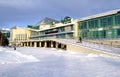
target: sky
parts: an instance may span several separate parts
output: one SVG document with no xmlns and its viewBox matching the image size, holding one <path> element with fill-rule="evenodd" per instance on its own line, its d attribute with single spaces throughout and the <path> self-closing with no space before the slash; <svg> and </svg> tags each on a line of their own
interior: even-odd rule
<svg viewBox="0 0 120 77">
<path fill-rule="evenodd" d="M 71 17 L 75 19 L 92 15 L 104 12 L 113 10 L 120 9 L 120 0 L 0 0 L 0 28 L 10 28 L 14 26 L 27 27 L 27 25 L 34 25 L 38 22 L 46 17 L 49 17 L 58 20 L 60 20 L 67 16 Z"/>
</svg>

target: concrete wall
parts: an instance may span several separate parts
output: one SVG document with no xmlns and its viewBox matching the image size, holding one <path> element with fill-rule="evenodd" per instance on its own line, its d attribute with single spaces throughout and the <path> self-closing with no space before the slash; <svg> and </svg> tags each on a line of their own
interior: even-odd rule
<svg viewBox="0 0 120 77">
<path fill-rule="evenodd" d="M 90 54 L 96 54 L 100 56 L 114 57 L 120 58 L 120 55 L 116 54 L 113 54 L 101 51 L 87 48 L 86 47 L 71 45 L 73 44 L 67 44 L 67 51 L 71 51 L 83 53 Z"/>
</svg>

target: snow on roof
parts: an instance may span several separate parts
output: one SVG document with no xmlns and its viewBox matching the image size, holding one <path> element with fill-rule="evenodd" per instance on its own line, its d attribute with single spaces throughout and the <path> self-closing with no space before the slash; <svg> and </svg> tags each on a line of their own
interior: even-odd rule
<svg viewBox="0 0 120 77">
<path fill-rule="evenodd" d="M 80 18 L 75 20 L 76 21 L 81 21 L 90 19 L 95 18 L 101 17 L 104 16 L 110 15 L 120 12 L 120 9 L 115 10 L 111 11 L 110 11 L 98 14 L 89 16 L 87 17 Z"/>
</svg>

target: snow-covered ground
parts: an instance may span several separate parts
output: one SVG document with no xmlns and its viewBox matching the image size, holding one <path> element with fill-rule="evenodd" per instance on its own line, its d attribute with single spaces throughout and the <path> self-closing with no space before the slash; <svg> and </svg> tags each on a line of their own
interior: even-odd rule
<svg viewBox="0 0 120 77">
<path fill-rule="evenodd" d="M 0 47 L 0 77 L 120 77 L 120 59 L 105 57 L 101 57 L 97 55 L 91 54 L 85 54 L 73 52 L 68 52 L 63 50 L 59 50 L 51 48 L 33 48 L 27 47 L 29 48 L 24 47 L 20 47 L 15 51 L 14 52 L 13 48 L 4 48 Z"/>
</svg>

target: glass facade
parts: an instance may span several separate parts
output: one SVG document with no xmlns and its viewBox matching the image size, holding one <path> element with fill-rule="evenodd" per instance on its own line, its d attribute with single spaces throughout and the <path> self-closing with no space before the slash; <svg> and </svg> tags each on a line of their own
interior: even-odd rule
<svg viewBox="0 0 120 77">
<path fill-rule="evenodd" d="M 85 39 L 99 39 L 114 38 L 120 38 L 120 13 L 116 13 L 116 14 L 105 16 L 100 17 L 96 18 L 93 18 L 81 21 L 78 22 L 79 26 L 78 24 L 79 28 L 79 34 L 78 32 L 79 36 L 80 37 L 81 37 Z"/>
</svg>

